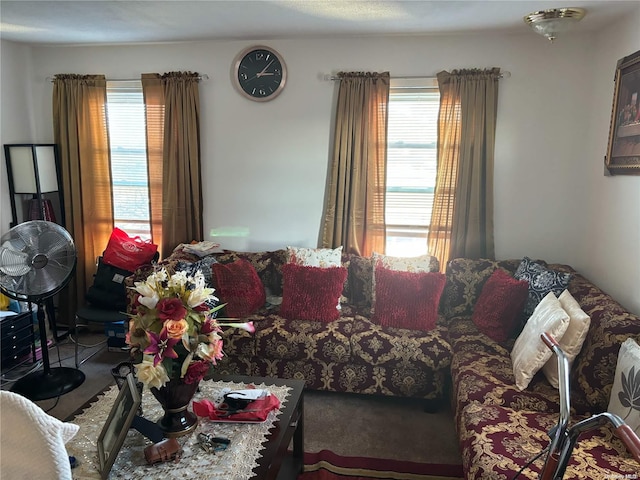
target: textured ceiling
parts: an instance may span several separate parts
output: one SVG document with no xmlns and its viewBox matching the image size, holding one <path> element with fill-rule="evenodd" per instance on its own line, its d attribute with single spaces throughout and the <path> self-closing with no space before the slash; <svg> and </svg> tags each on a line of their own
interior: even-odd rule
<svg viewBox="0 0 640 480">
<path fill-rule="evenodd" d="M 529 31 L 521 18 L 528 13 L 546 8 L 581 7 L 588 9 L 586 17 L 575 28 L 584 31 L 595 31 L 618 19 L 639 6 L 637 0 L 617 1 L 572 1 L 567 4 L 545 1 L 526 1 L 514 0 L 492 1 L 470 0 L 465 1 L 381 0 L 250 0 L 106 1 L 62 1 L 0 0 L 0 39 L 36 44 L 120 44 L 127 43 L 192 41 L 214 39 L 263 39 L 365 35 L 437 34 L 493 31 L 514 33 Z"/>
</svg>

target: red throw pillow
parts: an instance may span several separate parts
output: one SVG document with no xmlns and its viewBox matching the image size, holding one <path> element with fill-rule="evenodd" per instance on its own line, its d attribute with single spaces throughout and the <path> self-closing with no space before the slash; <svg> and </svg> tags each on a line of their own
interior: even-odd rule
<svg viewBox="0 0 640 480">
<path fill-rule="evenodd" d="M 347 274 L 346 267 L 331 267 L 327 268 L 304 266 L 292 264 L 286 264 L 282 266 L 283 280 L 283 297 L 280 309 L 280 315 L 285 318 L 293 320 L 314 320 L 327 323 L 339 318 L 340 312 L 337 308 Z"/>
<path fill-rule="evenodd" d="M 528 297 L 528 282 L 516 279 L 503 269 L 497 268 L 485 284 L 477 301 L 472 314 L 472 319 L 478 330 L 497 342 L 502 342 L 508 339 L 516 329 Z"/>
<path fill-rule="evenodd" d="M 376 267 L 375 274 L 376 281 L 375 290 L 375 312 L 372 319 L 375 323 L 384 326 L 425 331 L 435 328 L 438 316 L 438 309 L 440 298 L 444 289 L 446 278 L 445 274 L 434 272 L 413 272 L 389 270 L 383 267 Z"/>
<path fill-rule="evenodd" d="M 244 259 L 239 259 L 235 261 L 227 264 L 217 263 L 212 264 L 212 272 L 215 277 L 216 289 L 214 293 L 219 298 L 221 303 L 226 303 L 225 312 L 228 317 L 233 317 L 237 318 L 246 316 L 254 313 L 266 303 L 266 296 L 264 287 L 255 269 L 250 262 Z"/>
</svg>

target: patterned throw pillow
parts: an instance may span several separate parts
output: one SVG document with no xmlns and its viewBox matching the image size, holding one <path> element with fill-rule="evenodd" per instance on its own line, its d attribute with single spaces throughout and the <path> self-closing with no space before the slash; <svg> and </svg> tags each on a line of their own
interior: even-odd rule
<svg viewBox="0 0 640 480">
<path fill-rule="evenodd" d="M 590 317 L 583 310 L 567 289 L 558 298 L 562 307 L 570 318 L 569 325 L 562 338 L 558 340 L 560 346 L 568 360 L 570 367 L 574 360 L 581 350 L 589 329 L 590 323 Z M 557 358 L 554 354 L 543 367 L 543 372 L 553 387 L 558 388 L 559 383 Z"/>
<path fill-rule="evenodd" d="M 536 307 L 533 314 L 516 340 L 511 352 L 511 356 L 516 386 L 521 391 L 526 389 L 534 375 L 540 370 L 553 354 L 552 350 L 548 348 L 541 338 L 542 332 L 546 332 L 559 342 L 569 325 L 569 316 L 564 310 L 553 292 L 549 292 Z"/>
<path fill-rule="evenodd" d="M 528 282 L 517 280 L 504 270 L 498 267 L 485 283 L 472 314 L 472 320 L 480 332 L 497 342 L 502 342 L 508 339 L 514 332 L 519 322 L 521 314 L 528 296 Z"/>
<path fill-rule="evenodd" d="M 287 262 L 292 263 L 297 265 L 319 267 L 324 268 L 341 266 L 342 252 L 342 246 L 333 249 L 325 248 L 317 248 L 295 247 L 287 246 Z"/>
<path fill-rule="evenodd" d="M 529 295 L 524 310 L 524 314 L 527 318 L 532 315 L 534 310 L 538 304 L 549 292 L 553 292 L 557 297 L 566 289 L 572 277 L 571 273 L 558 272 L 533 261 L 529 257 L 524 257 L 515 274 L 515 278 L 519 280 L 526 280 L 529 284 Z"/>
<path fill-rule="evenodd" d="M 383 326 L 426 331 L 434 329 L 438 318 L 438 307 L 440 299 L 446 280 L 445 274 L 433 272 L 416 272 L 396 271 L 379 266 L 375 268 L 376 282 L 376 288 L 375 313 L 372 318 L 373 322 Z"/>
<path fill-rule="evenodd" d="M 226 304 L 225 309 L 226 316 L 230 317 L 239 318 L 252 314 L 265 305 L 266 299 L 266 295 L 264 287 L 255 269 L 250 262 L 244 259 L 239 259 L 228 264 L 216 263 L 212 265 L 212 270 L 215 277 L 217 288 L 215 295 L 218 296 L 221 302 Z"/>
<path fill-rule="evenodd" d="M 327 268 L 303 266 L 290 263 L 283 266 L 283 297 L 280 309 L 280 316 L 292 320 L 314 320 L 328 323 L 339 318 L 341 312 L 335 308 L 347 276 L 347 270 L 343 267 L 333 267 Z"/>
<path fill-rule="evenodd" d="M 628 338 L 621 345 L 618 355 L 614 382 L 607 411 L 618 415 L 634 430 L 636 434 L 640 435 L 640 347 L 634 339 Z"/>
</svg>

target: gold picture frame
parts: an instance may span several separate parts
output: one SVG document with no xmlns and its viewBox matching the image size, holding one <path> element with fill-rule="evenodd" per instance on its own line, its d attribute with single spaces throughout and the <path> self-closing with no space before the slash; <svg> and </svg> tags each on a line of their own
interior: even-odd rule
<svg viewBox="0 0 640 480">
<path fill-rule="evenodd" d="M 141 398 L 140 393 L 137 388 L 133 373 L 129 373 L 126 378 L 114 403 L 97 440 L 97 445 L 99 461 L 99 470 L 102 480 L 108 479 L 109 473 L 124 442 L 130 427 L 141 403 Z"/>
<path fill-rule="evenodd" d="M 605 158 L 605 165 L 609 173 L 614 174 L 640 175 L 640 50 L 619 60 L 616 66 L 614 95 L 610 126 L 607 154 Z"/>
</svg>

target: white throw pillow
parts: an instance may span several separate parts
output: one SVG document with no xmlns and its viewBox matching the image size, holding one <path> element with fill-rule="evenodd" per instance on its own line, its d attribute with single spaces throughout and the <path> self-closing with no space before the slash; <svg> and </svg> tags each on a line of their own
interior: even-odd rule
<svg viewBox="0 0 640 480">
<path fill-rule="evenodd" d="M 526 389 L 534 375 L 540 370 L 553 354 L 540 337 L 543 332 L 547 332 L 559 342 L 568 327 L 570 319 L 553 292 L 549 292 L 536 307 L 521 333 L 516 340 L 511 352 L 511 356 L 516 386 L 521 391 Z"/>
<path fill-rule="evenodd" d="M 326 268 L 333 267 L 340 267 L 342 258 L 342 246 L 335 248 L 336 249 L 321 248 L 293 247 L 289 246 L 287 248 L 287 263 L 293 263 L 297 265 Z"/>
<path fill-rule="evenodd" d="M 621 345 L 618 355 L 613 387 L 607 411 L 618 415 L 634 430 L 636 434 L 640 435 L 640 405 L 638 395 L 640 391 L 640 347 L 633 338 L 628 338 Z"/>
<path fill-rule="evenodd" d="M 569 325 L 566 331 L 562 337 L 558 342 L 569 362 L 570 368 L 574 360 L 581 350 L 589 329 L 590 323 L 590 317 L 583 311 L 578 303 L 567 289 L 558 298 L 563 308 L 570 318 Z M 546 377 L 553 387 L 559 388 L 559 383 L 557 357 L 553 354 L 550 359 L 544 364 L 543 371 Z"/>
</svg>

